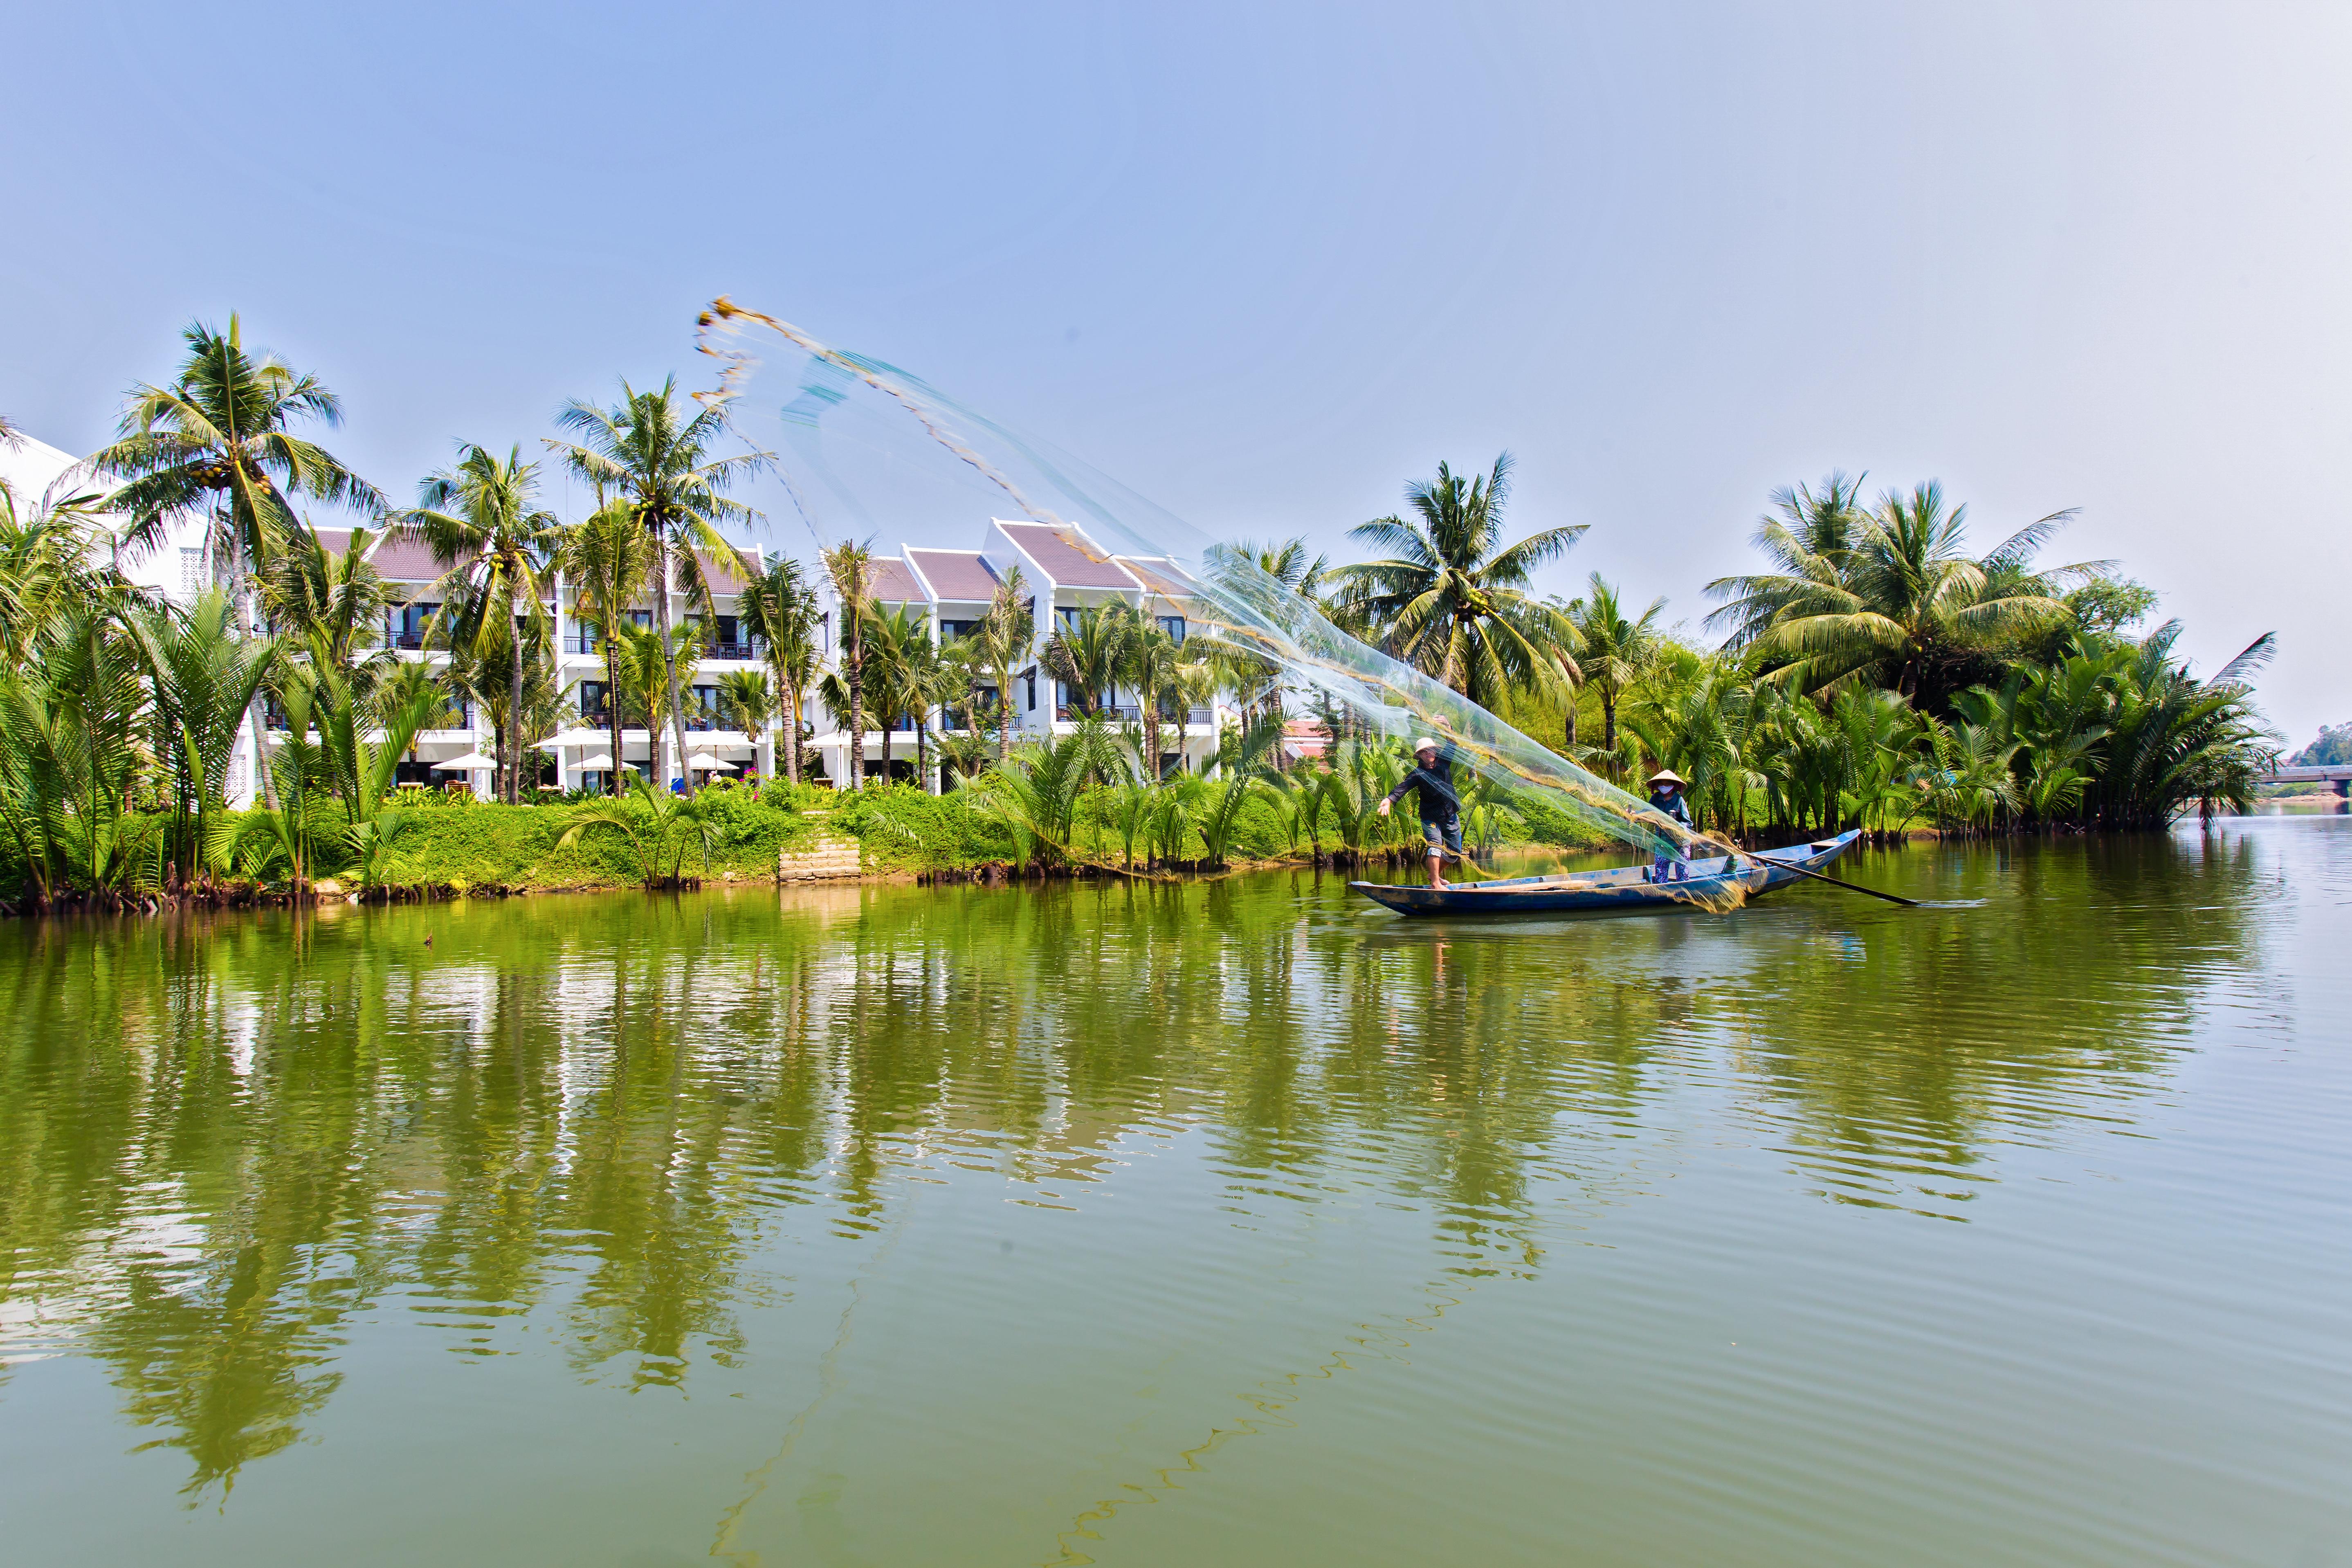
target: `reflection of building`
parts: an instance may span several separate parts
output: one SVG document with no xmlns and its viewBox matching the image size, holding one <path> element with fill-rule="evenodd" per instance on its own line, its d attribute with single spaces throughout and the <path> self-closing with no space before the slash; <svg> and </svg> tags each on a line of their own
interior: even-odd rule
<svg viewBox="0 0 2352 1568">
<path fill-rule="evenodd" d="M 1169 560 L 1109 554 L 1074 527 L 992 519 L 983 531 L 981 548 L 971 552 L 908 547 L 899 555 L 874 558 L 871 594 L 880 608 L 906 606 L 924 615 L 935 643 L 944 646 L 970 631 L 984 617 L 1000 582 L 1016 567 L 1032 601 L 1033 641 L 1013 668 L 1012 715 L 1016 741 L 1066 733 L 1086 705 L 1086 694 L 1073 694 L 1043 668 L 1044 647 L 1061 626 L 1074 625 L 1087 608 L 1124 603 L 1182 642 L 1192 606 L 1191 578 Z M 1215 703 L 1162 710 L 1161 768 L 1200 767 L 1216 750 L 1218 708 Z M 952 702 L 899 721 L 888 742 L 893 773 L 904 779 L 913 776 L 918 723 L 934 731 L 967 732 L 971 718 Z M 812 703 L 819 731 L 814 742 L 829 778 L 845 778 L 853 741 L 840 728 L 843 718 Z M 1097 709 L 1120 723 L 1140 724 L 1139 697 L 1128 689 L 1095 694 Z M 827 668 L 837 668 L 839 605 L 827 583 L 821 650 Z M 862 776 L 877 777 L 883 770 L 884 734 L 869 727 L 862 747 Z M 942 783 L 935 773 L 925 784 L 936 792 Z M 993 687 L 985 687 L 981 700 L 994 701 Z"/>
</svg>

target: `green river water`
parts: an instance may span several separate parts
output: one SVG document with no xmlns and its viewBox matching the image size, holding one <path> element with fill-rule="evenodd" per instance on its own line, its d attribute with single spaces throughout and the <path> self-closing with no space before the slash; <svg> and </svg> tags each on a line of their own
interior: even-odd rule
<svg viewBox="0 0 2352 1568">
<path fill-rule="evenodd" d="M 2263 816 L 2139 840 L 1916 848 L 1849 857 L 1842 875 L 1966 907 L 1909 911 L 1811 886 L 1731 915 L 1412 923 L 1307 872 L 1164 887 L 736 889 L 681 899 L 560 897 L 391 910 L 0 927 L 0 1560 L 11 1564 L 1855 1564 L 2352 1563 L 2352 818 Z"/>
</svg>

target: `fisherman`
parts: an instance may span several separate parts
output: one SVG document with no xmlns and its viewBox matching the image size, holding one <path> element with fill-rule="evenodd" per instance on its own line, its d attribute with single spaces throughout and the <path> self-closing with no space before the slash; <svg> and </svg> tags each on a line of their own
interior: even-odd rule
<svg viewBox="0 0 2352 1568">
<path fill-rule="evenodd" d="M 1682 792 L 1685 782 L 1669 769 L 1662 769 L 1651 777 L 1648 805 L 1654 810 L 1690 829 L 1694 822 Z M 1649 878 L 1653 883 L 1687 879 L 1688 868 L 1686 858 L 1678 847 L 1671 852 L 1661 849 L 1654 857 Z"/>
<path fill-rule="evenodd" d="M 1421 825 L 1428 846 L 1427 858 L 1431 887 L 1440 891 L 1445 889 L 1442 866 L 1448 856 L 1456 860 L 1464 859 L 1459 796 L 1454 782 L 1452 761 L 1443 758 L 1438 741 L 1424 736 L 1413 742 L 1417 764 L 1377 808 L 1381 816 L 1389 816 L 1392 805 L 1409 788 L 1417 792 Z"/>
</svg>

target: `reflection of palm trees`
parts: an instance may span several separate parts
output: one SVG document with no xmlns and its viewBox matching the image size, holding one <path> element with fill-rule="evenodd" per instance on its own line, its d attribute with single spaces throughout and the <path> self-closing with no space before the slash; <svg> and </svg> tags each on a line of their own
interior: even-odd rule
<svg viewBox="0 0 2352 1568">
<path fill-rule="evenodd" d="M 1605 1203 L 1636 1181 L 1604 1135 L 1690 1079 L 1733 1080 L 1794 1167 L 1835 1198 L 1953 1212 L 1947 1192 L 1975 1183 L 1992 1139 L 2125 1105 L 2164 1068 L 2196 963 L 2245 964 L 2255 868 L 2246 858 L 2161 837 L 1939 852 L 1937 873 L 1963 896 L 1998 865 L 2032 891 L 2013 918 L 1881 922 L 1826 901 L 1769 923 L 1589 922 L 1572 944 L 1512 929 L 1448 934 L 1441 958 L 1426 930 L 1304 921 L 1288 880 L 1180 886 L 1073 883 L 971 896 L 879 889 L 663 901 L 530 901 L 475 914 L 425 957 L 415 938 L 447 914 L 419 910 L 307 925 L 299 964 L 260 924 L 31 931 L 0 979 L 0 1301 L 29 1305 L 110 1370 L 130 1417 L 189 1456 L 200 1489 L 292 1442 L 334 1391 L 346 1324 L 393 1289 L 406 1289 L 454 1350 L 483 1349 L 534 1311 L 570 1324 L 581 1375 L 677 1387 L 745 1336 L 737 1316 L 764 1230 L 803 1225 L 869 1237 L 905 1210 L 904 1177 L 981 1167 L 1072 1203 L 1113 1169 L 1124 1142 L 1192 1127 L 1235 1203 L 1337 1180 L 1424 1212 L 1430 1298 L 1486 1275 L 1528 1272 L 1557 1194 Z M 2097 963 L 2053 966 L 2053 933 L 2084 909 L 2107 910 Z M 117 1244 L 163 1221 L 189 1240 L 170 1257 Z M 102 1013 L 111 1048 L 79 1047 Z"/>
</svg>

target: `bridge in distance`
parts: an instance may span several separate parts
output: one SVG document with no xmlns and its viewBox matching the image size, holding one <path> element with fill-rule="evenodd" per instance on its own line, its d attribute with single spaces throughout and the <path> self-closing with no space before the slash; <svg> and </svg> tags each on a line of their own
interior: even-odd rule
<svg viewBox="0 0 2352 1568">
<path fill-rule="evenodd" d="M 2321 782 L 2332 784 L 2337 796 L 2352 800 L 2352 764 L 2332 764 L 2328 765 L 2278 767 L 2261 782 L 2279 784 Z"/>
</svg>

